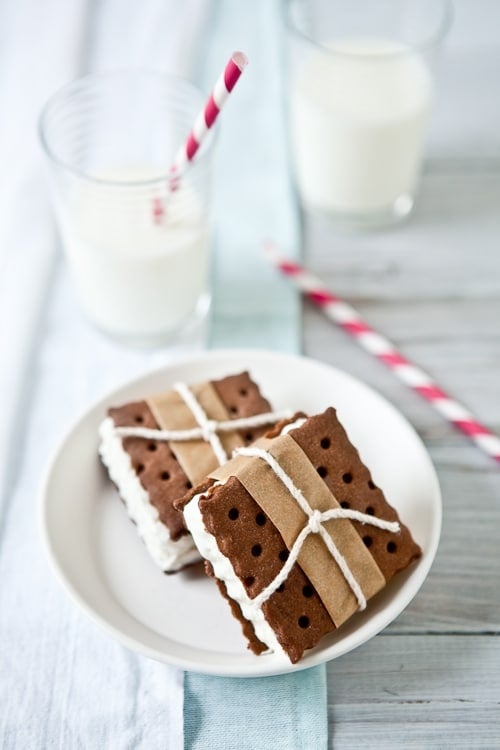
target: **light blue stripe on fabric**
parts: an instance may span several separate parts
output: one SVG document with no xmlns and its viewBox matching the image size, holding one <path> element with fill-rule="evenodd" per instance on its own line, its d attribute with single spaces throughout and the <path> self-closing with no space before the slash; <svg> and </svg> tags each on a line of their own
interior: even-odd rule
<svg viewBox="0 0 500 750">
<path fill-rule="evenodd" d="M 300 226 L 290 177 L 283 107 L 282 29 L 279 0 L 258 0 L 248 3 L 220 0 L 214 6 L 215 15 L 213 25 L 207 32 L 208 41 L 202 76 L 203 89 L 209 90 L 226 60 L 234 50 L 241 49 L 249 56 L 249 64 L 221 117 L 218 148 L 215 209 L 217 218 L 213 282 L 214 296 L 211 332 L 211 347 L 255 347 L 294 352 L 300 351 L 300 301 L 297 295 L 264 260 L 261 250 L 263 240 L 272 239 L 291 257 L 298 257 L 300 245 Z M 286 675 L 261 678 L 220 678 L 191 673 L 185 675 L 184 721 L 186 750 L 322 750 L 327 747 L 327 711 L 325 667 L 317 667 Z"/>
<path fill-rule="evenodd" d="M 194 750 L 324 750 L 327 746 L 327 718 L 325 670 L 320 666 L 287 675 L 257 678 L 221 678 L 204 676 L 191 673 L 185 678 L 184 717 L 185 747 Z"/>
<path fill-rule="evenodd" d="M 273 0 L 257 0 L 250 3 L 226 1 L 215 3 L 213 26 L 208 32 L 207 57 L 202 75 L 204 89 L 208 91 L 232 52 L 239 48 L 247 54 L 249 63 L 221 115 L 217 149 L 217 175 L 215 189 L 215 208 L 216 224 L 213 271 L 213 309 L 210 342 L 211 347 L 247 346 L 294 352 L 300 349 L 300 297 L 268 264 L 262 254 L 263 241 L 271 238 L 278 242 L 283 251 L 293 257 L 298 255 L 300 243 L 299 221 L 290 174 L 283 114 L 283 93 L 282 26 L 279 1 Z"/>
</svg>

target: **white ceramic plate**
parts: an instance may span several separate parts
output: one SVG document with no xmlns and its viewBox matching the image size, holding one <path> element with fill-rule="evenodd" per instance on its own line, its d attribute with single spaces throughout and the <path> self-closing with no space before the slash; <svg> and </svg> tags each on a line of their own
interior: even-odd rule
<svg viewBox="0 0 500 750">
<path fill-rule="evenodd" d="M 408 605 L 426 578 L 437 549 L 441 525 L 441 499 L 437 478 L 427 452 L 412 428 L 395 408 L 365 385 L 345 373 L 307 358 L 252 350 L 211 351 L 154 372 L 121 387 L 90 409 L 76 424 L 63 441 L 49 469 L 43 492 L 42 527 L 49 555 L 64 586 L 87 614 L 126 646 L 149 657 L 195 671 L 221 675 L 247 676 L 270 675 L 305 668 L 338 657 L 363 643 L 384 628 Z M 240 628 L 212 581 L 204 576 L 200 565 L 175 575 L 166 576 L 152 563 L 97 457 L 97 428 L 109 405 L 118 405 L 166 389 L 178 380 L 191 383 L 235 373 L 247 368 L 276 408 L 300 409 L 312 414 L 333 405 L 366 464 L 423 549 L 423 557 L 369 602 L 367 609 L 351 618 L 338 632 L 326 637 L 295 666 L 282 656 L 273 654 L 256 657 L 247 650 Z"/>
</svg>

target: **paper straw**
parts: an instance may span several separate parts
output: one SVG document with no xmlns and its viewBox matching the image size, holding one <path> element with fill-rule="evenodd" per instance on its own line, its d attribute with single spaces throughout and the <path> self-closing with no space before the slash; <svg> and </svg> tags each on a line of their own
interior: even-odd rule
<svg viewBox="0 0 500 750">
<path fill-rule="evenodd" d="M 185 141 L 179 149 L 170 168 L 168 188 L 170 193 L 176 190 L 180 179 L 193 161 L 204 140 L 218 118 L 219 114 L 239 79 L 248 62 L 247 58 L 243 52 L 237 51 L 232 55 L 218 79 L 209 97 L 201 111 L 199 112 L 192 129 Z M 166 209 L 166 200 L 155 199 L 153 206 L 153 215 L 156 222 L 161 221 Z"/>
<path fill-rule="evenodd" d="M 322 282 L 302 266 L 279 255 L 274 246 L 267 244 L 264 249 L 270 261 L 303 292 L 305 296 L 318 306 L 329 319 L 336 323 L 353 338 L 366 350 L 391 369 L 397 377 L 426 400 L 453 425 L 478 445 L 485 453 L 500 463 L 500 438 L 479 422 L 465 407 L 442 390 L 430 376 L 421 369 L 413 364 L 396 349 L 391 342 L 366 323 L 354 308 L 327 289 Z"/>
<path fill-rule="evenodd" d="M 235 86 L 248 62 L 246 56 L 241 52 L 235 52 L 231 57 L 220 76 L 204 107 L 199 113 L 193 127 L 186 140 L 179 150 L 169 171 L 177 178 L 181 176 L 192 161 L 208 133 L 216 121 L 219 114 Z"/>
</svg>

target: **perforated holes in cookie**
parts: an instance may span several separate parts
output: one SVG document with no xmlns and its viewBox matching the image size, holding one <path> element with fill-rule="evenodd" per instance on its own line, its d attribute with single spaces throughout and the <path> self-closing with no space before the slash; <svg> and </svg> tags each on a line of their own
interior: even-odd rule
<svg viewBox="0 0 500 750">
<path fill-rule="evenodd" d="M 216 536 L 222 553 L 230 559 L 236 573 L 250 596 L 255 596 L 279 573 L 288 554 L 280 534 L 264 513 L 237 480 L 233 478 L 211 498 L 199 502 L 206 528 Z M 271 627 L 286 629 L 286 639 L 293 643 L 291 647 L 295 654 L 300 654 L 304 648 L 309 648 L 324 634 L 333 630 L 333 624 L 316 592 L 299 567 L 295 565 L 288 578 L 274 593 L 263 607 Z M 308 617 L 309 625 L 304 627 L 305 620 L 298 624 L 299 617 Z M 252 554 L 257 544 L 261 548 L 259 556 Z"/>
<path fill-rule="evenodd" d="M 344 450 L 340 451 L 335 443 L 335 435 L 328 430 L 323 429 L 312 445 L 307 445 L 307 451 L 315 465 L 318 473 L 339 501 L 342 508 L 350 508 L 370 515 L 382 517 L 387 516 L 387 507 L 383 500 L 383 496 L 367 470 L 361 463 L 354 460 L 354 453 L 349 446 L 344 445 Z M 357 528 L 365 545 L 378 562 L 386 561 L 383 569 L 390 570 L 394 565 L 394 559 L 398 549 L 398 543 L 387 536 L 387 532 L 371 528 L 369 533 L 355 522 Z M 341 457 L 350 463 L 347 466 L 341 462 Z"/>
</svg>

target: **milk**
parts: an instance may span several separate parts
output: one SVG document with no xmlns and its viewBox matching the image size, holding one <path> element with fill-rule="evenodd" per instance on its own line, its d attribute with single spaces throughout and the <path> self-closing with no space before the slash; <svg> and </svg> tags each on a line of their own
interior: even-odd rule
<svg viewBox="0 0 500 750">
<path fill-rule="evenodd" d="M 328 45 L 331 52 L 314 52 L 292 80 L 291 107 L 291 127 L 293 152 L 298 186 L 304 203 L 313 209 L 344 214 L 366 215 L 410 209 L 412 203 L 422 157 L 424 136 L 430 105 L 432 86 L 429 70 L 420 57 L 402 44 L 376 38 L 339 40 Z"/>
<path fill-rule="evenodd" d="M 117 337 L 147 343 L 179 329 L 208 298 L 207 287 L 209 248 L 209 234 L 208 219 L 196 194 L 185 184 L 169 196 L 164 219 L 155 223 L 153 215 L 153 197 L 159 186 L 145 181 L 161 178 L 161 173 L 144 165 L 118 167 L 94 173 L 93 177 L 107 182 L 102 183 L 90 181 L 79 185 L 69 202 L 68 210 L 61 218 L 63 240 L 73 275 L 84 311 L 101 329 Z"/>
</svg>

